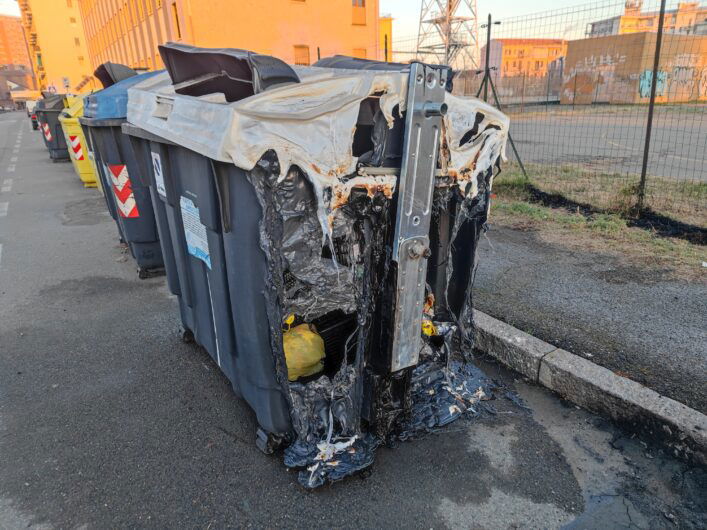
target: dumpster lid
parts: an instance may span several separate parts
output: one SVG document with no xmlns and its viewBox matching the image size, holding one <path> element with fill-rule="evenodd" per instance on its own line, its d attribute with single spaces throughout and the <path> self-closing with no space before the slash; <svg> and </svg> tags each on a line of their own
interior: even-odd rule
<svg viewBox="0 0 707 530">
<path fill-rule="evenodd" d="M 136 71 L 124 65 L 110 62 L 105 62 L 98 67 L 94 72 L 94 76 L 100 80 L 104 88 L 107 88 L 121 81 L 137 75 Z"/>
<path fill-rule="evenodd" d="M 126 78 L 117 82 L 107 88 L 86 96 L 83 98 L 84 110 L 84 117 L 95 119 L 112 119 L 125 118 L 127 114 L 128 89 L 148 79 L 164 73 L 164 69 L 159 71 L 145 73 Z"/>
<path fill-rule="evenodd" d="M 83 115 L 83 100 L 81 97 L 71 96 L 66 96 L 65 101 L 65 108 L 62 110 L 61 115 L 62 117 L 71 118 L 77 118 Z"/>
<path fill-rule="evenodd" d="M 169 43 L 159 46 L 160 55 L 173 82 L 176 93 L 185 95 L 198 96 L 222 92 L 228 102 L 238 101 L 278 85 L 299 82 L 299 78 L 293 69 L 283 61 L 271 56 L 258 54 L 247 50 L 227 48 L 202 48 L 176 43 Z"/>
<path fill-rule="evenodd" d="M 50 96 L 38 101 L 35 110 L 55 110 L 59 111 L 63 109 L 65 105 L 64 101 L 66 96 L 63 94 L 59 94 Z"/>
<path fill-rule="evenodd" d="M 362 59 L 343 55 L 337 55 L 323 58 L 315 62 L 313 66 L 318 67 L 359 70 L 376 70 L 409 72 L 409 64 L 379 61 L 366 59 Z"/>
<path fill-rule="evenodd" d="M 338 69 L 361 70 L 389 71 L 410 72 L 410 64 L 388 62 L 366 59 L 357 58 L 343 55 L 337 55 L 319 60 L 312 66 Z M 452 82 L 454 75 L 452 68 L 446 65 L 430 65 L 426 65 L 434 69 L 447 71 L 447 80 L 446 91 L 451 92 L 453 87 Z"/>
</svg>

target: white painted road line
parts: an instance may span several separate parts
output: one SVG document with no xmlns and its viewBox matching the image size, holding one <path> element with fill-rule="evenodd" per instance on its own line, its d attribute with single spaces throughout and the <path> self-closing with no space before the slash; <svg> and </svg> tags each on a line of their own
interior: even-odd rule
<svg viewBox="0 0 707 530">
<path fill-rule="evenodd" d="M 12 152 L 14 154 L 20 153 L 19 152 L 19 147 L 18 149 L 17 147 L 13 149 Z"/>
<path fill-rule="evenodd" d="M 0 202 L 0 217 L 4 217 L 7 216 L 9 204 L 8 202 Z"/>
<path fill-rule="evenodd" d="M 12 164 L 8 166 L 7 171 L 8 172 L 14 172 L 15 170 L 15 166 L 16 165 Z"/>
<path fill-rule="evenodd" d="M 1 188 L 0 187 L 0 192 L 10 192 L 12 187 L 13 180 L 11 179 L 5 179 Z"/>
<path fill-rule="evenodd" d="M 18 158 L 18 157 L 15 156 L 10 158 L 10 162 L 17 162 Z"/>
<path fill-rule="evenodd" d="M 2 261 L 2 244 L 0 244 L 0 265 Z"/>
</svg>

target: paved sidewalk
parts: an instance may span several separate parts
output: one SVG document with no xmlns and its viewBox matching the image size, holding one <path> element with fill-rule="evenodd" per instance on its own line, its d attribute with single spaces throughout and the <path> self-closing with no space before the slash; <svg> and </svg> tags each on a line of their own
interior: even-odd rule
<svg viewBox="0 0 707 530">
<path fill-rule="evenodd" d="M 648 271 L 623 264 L 614 258 L 594 253 L 573 251 L 543 242 L 532 232 L 492 226 L 487 238 L 483 238 L 480 247 L 480 262 L 476 281 L 475 304 L 478 309 L 559 347 L 580 355 L 702 412 L 707 412 L 707 284 L 665 280 L 661 271 Z"/>
</svg>

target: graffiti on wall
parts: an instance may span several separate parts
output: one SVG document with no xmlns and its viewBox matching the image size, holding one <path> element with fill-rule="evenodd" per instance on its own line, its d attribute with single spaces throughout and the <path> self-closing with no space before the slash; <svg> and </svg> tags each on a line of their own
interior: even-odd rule
<svg viewBox="0 0 707 530">
<path fill-rule="evenodd" d="M 640 97 L 645 98 L 650 97 L 651 91 L 651 87 L 653 80 L 653 74 L 652 70 L 645 70 L 640 74 L 638 86 Z M 667 73 L 663 71 L 658 71 L 656 78 L 656 96 L 660 97 L 664 95 L 667 77 Z"/>
</svg>

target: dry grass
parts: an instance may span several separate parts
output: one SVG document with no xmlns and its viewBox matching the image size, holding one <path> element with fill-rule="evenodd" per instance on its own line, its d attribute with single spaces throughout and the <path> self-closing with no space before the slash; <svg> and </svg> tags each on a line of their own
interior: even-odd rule
<svg viewBox="0 0 707 530">
<path fill-rule="evenodd" d="M 610 213 L 616 213 L 625 217 L 633 215 L 637 202 L 638 176 L 616 173 L 604 173 L 573 165 L 552 166 L 536 165 L 527 165 L 526 169 L 530 180 L 535 187 L 544 192 L 558 194 L 574 202 L 587 204 Z M 707 182 L 683 181 L 658 177 L 648 177 L 647 184 L 645 206 L 657 213 L 681 222 L 696 226 L 707 227 Z M 508 164 L 501 175 L 501 181 L 511 182 L 517 179 L 523 179 L 522 173 L 516 164 Z"/>
<path fill-rule="evenodd" d="M 516 229 L 536 231 L 543 240 L 576 250 L 597 252 L 612 255 L 630 264 L 664 271 L 674 278 L 694 281 L 707 282 L 707 269 L 702 264 L 707 261 L 707 247 L 691 243 L 682 239 L 661 236 L 643 228 L 629 226 L 625 218 L 616 213 L 600 213 L 589 215 L 579 212 L 571 212 L 564 208 L 553 208 L 531 202 L 527 184 L 524 178 L 504 173 L 494 183 L 495 199 L 492 204 L 491 222 Z"/>
</svg>

